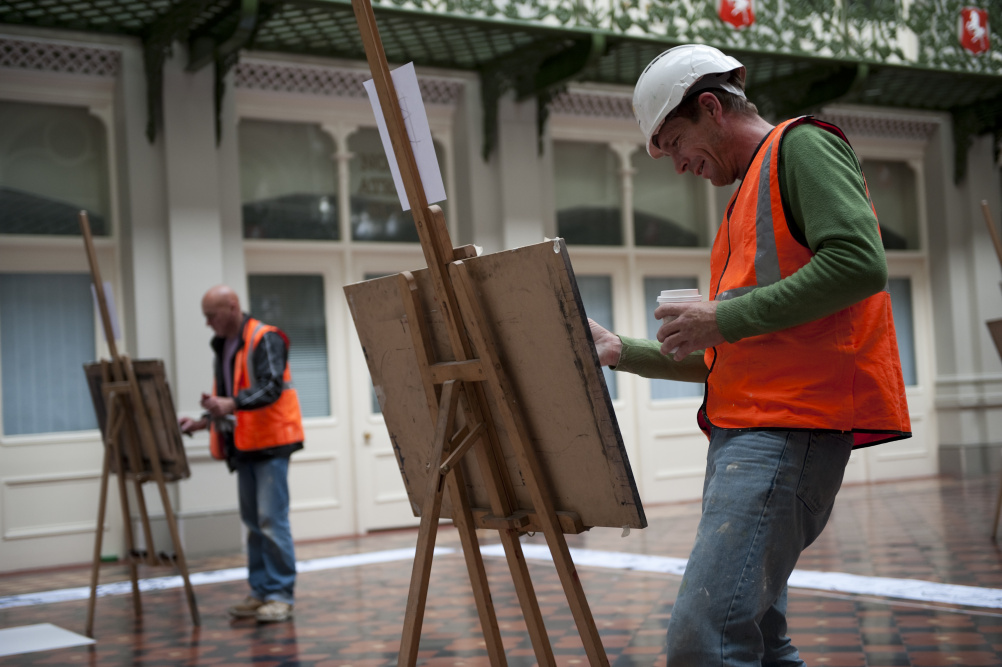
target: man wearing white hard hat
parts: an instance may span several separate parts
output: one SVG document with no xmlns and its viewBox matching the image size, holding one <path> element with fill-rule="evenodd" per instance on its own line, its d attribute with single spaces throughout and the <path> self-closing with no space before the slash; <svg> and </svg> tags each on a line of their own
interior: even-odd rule
<svg viewBox="0 0 1002 667">
<path fill-rule="evenodd" d="M 792 667 L 804 664 L 786 634 L 787 581 L 802 551 L 820 534 L 828 519 L 852 449 L 910 437 L 910 426 L 888 292 L 886 262 L 876 219 L 857 158 L 839 128 L 806 116 L 771 125 L 744 95 L 745 69 L 737 60 L 705 45 L 683 45 L 664 52 L 648 65 L 636 84 L 632 106 L 652 158 L 669 157 L 677 173 L 690 172 L 720 187 L 741 181 L 725 212 L 712 249 L 709 301 L 661 304 L 654 316 L 664 321 L 654 342 L 618 336 L 591 323 L 601 363 L 649 377 L 705 382 L 705 395 L 696 419 L 709 440 L 700 525 L 668 627 L 668 667 Z"/>
</svg>

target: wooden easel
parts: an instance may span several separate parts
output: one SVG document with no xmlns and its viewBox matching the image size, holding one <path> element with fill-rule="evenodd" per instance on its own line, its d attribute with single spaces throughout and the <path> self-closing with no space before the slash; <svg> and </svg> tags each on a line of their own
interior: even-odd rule
<svg viewBox="0 0 1002 667">
<path fill-rule="evenodd" d="M 548 667 L 556 663 L 519 541 L 521 533 L 532 531 L 544 534 L 591 666 L 605 666 L 609 663 L 564 536 L 586 530 L 579 517 L 565 511 L 558 515 L 544 469 L 530 439 L 522 406 L 500 358 L 466 262 L 477 256 L 472 247 L 453 248 L 441 208 L 428 206 L 369 0 L 351 0 L 427 265 L 433 297 L 423 293 L 414 273 L 404 272 L 396 276 L 434 433 L 421 507 L 421 520 L 406 609 L 398 666 L 416 665 L 437 530 L 447 487 L 452 520 L 458 530 L 491 665 L 507 664 L 475 529 L 488 528 L 498 530 L 538 664 Z M 464 468 L 478 471 L 490 503 L 487 511 L 472 509 Z M 531 511 L 517 501 L 509 461 L 502 460 L 501 433 L 515 455 L 518 479 L 531 498 Z M 442 318 L 447 342 L 434 340 L 429 325 L 428 300 L 433 300 L 434 316 Z M 438 361 L 443 346 L 451 352 L 451 361 Z"/>
<path fill-rule="evenodd" d="M 133 363 L 129 357 L 118 352 L 86 211 L 80 211 L 80 223 L 103 327 L 111 358 L 101 361 L 100 400 L 94 403 L 102 427 L 105 450 L 103 464 L 85 635 L 93 638 L 93 626 L 107 499 L 109 474 L 116 474 L 123 518 L 135 616 L 140 619 L 142 612 L 137 570 L 139 564 L 158 566 L 176 565 L 183 578 L 189 607 L 194 625 L 201 624 L 175 517 L 166 488 L 166 479 L 149 412 Z M 141 485 L 149 481 L 156 482 L 175 550 L 173 555 L 157 552 Z M 131 478 L 145 539 L 145 550 L 141 552 L 135 548 L 126 482 L 126 477 Z M 169 424 L 160 418 L 159 426 L 177 429 L 177 422 L 171 405 L 168 410 L 173 421 Z M 189 476 L 186 463 L 182 470 L 171 475 L 171 481 Z M 160 393 L 169 393 L 164 383 Z M 98 404 L 104 407 L 103 416 Z"/>
</svg>

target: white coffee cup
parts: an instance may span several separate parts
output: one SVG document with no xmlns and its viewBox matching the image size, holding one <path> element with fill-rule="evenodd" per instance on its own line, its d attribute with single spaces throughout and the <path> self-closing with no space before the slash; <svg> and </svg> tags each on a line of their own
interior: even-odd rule
<svg viewBox="0 0 1002 667">
<path fill-rule="evenodd" d="M 677 289 L 675 290 L 663 290 L 657 298 L 658 305 L 669 303 L 681 303 L 698 302 L 702 300 L 698 289 Z M 672 321 L 678 316 L 667 316 L 662 319 L 662 323 L 667 323 Z M 675 348 L 669 352 L 675 354 L 678 348 Z"/>
</svg>

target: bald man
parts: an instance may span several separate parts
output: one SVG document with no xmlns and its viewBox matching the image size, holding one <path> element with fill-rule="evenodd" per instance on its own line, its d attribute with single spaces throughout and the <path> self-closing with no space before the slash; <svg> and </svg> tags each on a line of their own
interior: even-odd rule
<svg viewBox="0 0 1002 667">
<path fill-rule="evenodd" d="M 298 398 L 292 386 L 287 360 L 288 338 L 281 330 L 261 322 L 242 312 L 237 294 L 229 286 L 219 285 L 208 290 L 202 300 L 202 312 L 215 335 L 210 343 L 215 353 L 213 392 L 201 396 L 201 405 L 206 412 L 198 421 L 184 416 L 179 421 L 182 432 L 186 434 L 210 428 L 210 451 L 215 458 L 226 461 L 230 470 L 238 473 L 239 503 L 241 518 L 248 531 L 247 548 L 250 593 L 244 601 L 229 608 L 229 613 L 236 618 L 255 618 L 259 622 L 285 621 L 292 617 L 296 571 L 294 550 L 289 521 L 288 465 L 291 454 L 303 447 L 303 430 Z"/>
</svg>

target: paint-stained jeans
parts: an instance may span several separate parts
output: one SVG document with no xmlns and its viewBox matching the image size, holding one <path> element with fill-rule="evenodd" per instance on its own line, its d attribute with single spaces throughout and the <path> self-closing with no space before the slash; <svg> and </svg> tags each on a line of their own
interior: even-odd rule
<svg viewBox="0 0 1002 667">
<path fill-rule="evenodd" d="M 293 604 L 296 564 L 289 519 L 288 457 L 275 457 L 251 461 L 239 461 L 237 465 L 239 500 L 241 518 L 248 531 L 247 544 L 249 583 L 253 597 L 266 601 L 274 600 Z"/>
<path fill-rule="evenodd" d="M 782 431 L 741 431 L 714 428 L 711 435 L 699 528 L 668 626 L 668 667 L 802 667 L 804 663 L 786 633 L 787 581 L 802 551 L 816 539 L 828 521 L 852 448 L 852 435 L 820 432 Z"/>
</svg>

